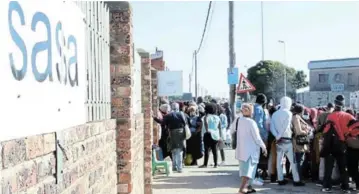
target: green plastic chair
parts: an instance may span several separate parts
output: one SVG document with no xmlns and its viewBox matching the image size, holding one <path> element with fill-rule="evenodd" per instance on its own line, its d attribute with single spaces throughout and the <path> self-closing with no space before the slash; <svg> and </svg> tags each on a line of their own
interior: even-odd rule
<svg viewBox="0 0 359 194">
<path fill-rule="evenodd" d="M 161 168 L 164 168 L 166 171 L 166 175 L 169 176 L 170 172 L 169 163 L 166 161 L 158 161 L 157 159 L 156 150 L 152 149 L 152 174 L 154 177 L 156 170 L 157 170 Z"/>
</svg>

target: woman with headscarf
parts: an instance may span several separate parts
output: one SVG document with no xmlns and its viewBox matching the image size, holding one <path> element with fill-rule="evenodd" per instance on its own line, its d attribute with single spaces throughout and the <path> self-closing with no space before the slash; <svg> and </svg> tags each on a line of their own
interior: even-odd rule
<svg viewBox="0 0 359 194">
<path fill-rule="evenodd" d="M 191 131 L 191 138 L 187 140 L 187 147 L 186 145 L 187 151 L 186 149 L 187 156 L 191 155 L 192 161 L 190 165 L 197 165 L 197 160 L 201 158 L 203 155 L 201 151 L 201 127 L 198 122 L 198 117 L 200 117 L 196 114 L 197 110 L 197 106 L 196 105 L 189 106 L 188 110 L 187 110 L 189 115 L 188 120 L 187 122 Z"/>
<path fill-rule="evenodd" d="M 161 125 L 161 132 L 160 136 L 159 145 L 161 149 L 163 154 L 163 158 L 165 158 L 168 156 L 172 157 L 170 152 L 167 148 L 167 140 L 169 135 L 168 132 L 167 126 L 163 124 L 163 117 L 169 113 L 171 109 L 169 104 L 162 104 L 159 109 L 159 114 L 158 112 L 157 117 L 153 117 L 155 122 L 156 122 Z"/>
<path fill-rule="evenodd" d="M 173 112 L 171 112 L 165 116 L 164 115 L 163 122 L 162 122 L 166 127 L 168 129 L 169 135 L 168 147 L 171 152 L 172 156 L 172 159 L 173 171 L 177 171 L 177 172 L 181 173 L 183 168 L 183 151 L 186 145 L 185 142 L 185 126 L 187 123 L 184 113 L 179 110 L 179 106 L 176 102 L 171 105 L 172 111 Z"/>
<path fill-rule="evenodd" d="M 248 104 L 242 104 L 242 111 L 243 117 L 239 118 L 237 126 L 233 124 L 231 130 L 232 134 L 237 133 L 236 159 L 239 160 L 240 164 L 241 183 L 240 185 L 239 194 L 250 193 L 256 192 L 251 186 L 257 170 L 257 166 L 259 162 L 260 153 L 261 149 L 263 153 L 266 157 L 267 153 L 266 146 L 262 139 L 260 135 L 259 129 L 255 121 L 251 118 L 253 113 L 253 107 Z M 246 188 L 244 188 L 248 185 L 246 184 L 250 185 Z M 236 132 L 236 128 L 239 130 Z"/>
</svg>

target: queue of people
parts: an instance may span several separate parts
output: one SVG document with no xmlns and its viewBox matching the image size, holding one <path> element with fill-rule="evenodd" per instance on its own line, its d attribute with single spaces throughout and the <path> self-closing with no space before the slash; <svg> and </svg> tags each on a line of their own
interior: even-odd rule
<svg viewBox="0 0 359 194">
<path fill-rule="evenodd" d="M 199 168 L 204 168 L 208 167 L 209 155 L 211 151 L 214 163 L 212 167 L 216 168 L 221 165 L 225 165 L 225 154 L 224 149 L 229 141 L 226 141 L 227 135 L 229 128 L 228 123 L 232 123 L 230 118 L 231 112 L 228 103 L 220 104 L 213 100 L 210 102 L 204 102 L 200 97 L 197 103 L 192 101 L 190 102 L 170 102 L 162 100 L 159 110 L 154 120 L 161 125 L 161 136 L 159 143 L 164 158 L 169 157 L 171 158 L 173 166 L 173 171 L 182 172 L 182 168 L 183 164 L 193 166 L 198 165 L 197 161 L 203 157 L 204 157 L 204 162 Z M 188 139 L 185 134 L 186 127 L 188 127 L 191 135 Z M 220 153 L 221 163 L 218 163 L 218 152 Z"/>
<path fill-rule="evenodd" d="M 289 97 L 283 97 L 278 105 L 268 103 L 265 94 L 258 94 L 254 104 L 243 104 L 238 117 L 232 120 L 231 113 L 228 103 L 218 103 L 214 100 L 205 103 L 200 97 L 197 102 L 172 102 L 162 101 L 158 115 L 154 118 L 161 126 L 161 137 L 159 144 L 165 157 L 171 157 L 174 171 L 182 172 L 184 164 L 206 168 L 210 165 L 208 164 L 210 152 L 213 156 L 214 168 L 225 164 L 225 154 L 224 150 L 231 142 L 236 152 L 236 158 L 239 162 L 241 182 L 239 193 L 252 193 L 256 192 L 252 185 L 262 185 L 267 178 L 272 182 L 277 182 L 279 186 L 288 184 L 288 180 L 292 180 L 294 186 L 304 186 L 306 182 L 311 181 L 322 186 L 322 192 L 332 192 L 332 186 L 339 183 L 344 194 L 358 188 L 349 188 L 349 177 L 359 187 L 359 142 L 358 138 L 359 132 L 359 125 L 355 111 L 345 108 L 345 101 L 344 96 L 338 95 L 333 103 L 329 103 L 326 107 L 309 108 L 299 103 L 293 103 Z M 198 165 L 197 161 L 204 156 L 204 163 Z M 190 136 L 186 135 L 186 125 L 190 131 Z M 220 152 L 221 163 L 218 162 Z M 232 142 L 227 140 L 232 138 Z"/>
<path fill-rule="evenodd" d="M 359 122 L 357 122 L 356 113 L 349 109 L 345 109 L 345 101 L 344 96 L 338 95 L 333 103 L 329 103 L 327 107 L 313 108 L 306 107 L 299 103 L 292 103 L 291 99 L 287 97 L 282 98 L 279 105 L 275 106 L 266 103 L 266 97 L 262 94 L 258 94 L 255 104 L 243 104 L 241 110 L 242 115 L 237 118 L 238 122 L 233 122 L 231 128 L 232 133 L 236 134 L 237 139 L 236 156 L 240 163 L 240 169 L 241 183 L 239 193 L 251 193 L 255 192 L 252 186 L 255 182 L 260 182 L 264 179 L 270 179 L 271 182 L 276 182 L 280 185 L 286 185 L 291 178 L 294 186 L 304 186 L 307 181 L 311 181 L 322 186 L 322 192 L 332 192 L 332 188 L 333 184 L 339 184 L 343 193 L 349 193 L 353 190 L 359 189 L 359 172 L 358 168 L 359 162 L 359 141 L 358 137 L 359 133 Z M 356 185 L 353 189 L 349 187 L 349 176 Z M 284 176 L 283 170 L 285 169 L 287 177 Z"/>
</svg>

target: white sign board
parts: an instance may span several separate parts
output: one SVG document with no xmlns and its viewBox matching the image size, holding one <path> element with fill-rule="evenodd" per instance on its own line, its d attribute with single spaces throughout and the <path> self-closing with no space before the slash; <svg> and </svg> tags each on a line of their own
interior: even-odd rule
<svg viewBox="0 0 359 194">
<path fill-rule="evenodd" d="M 56 0 L 38 2 L 23 0 L 19 1 L 0 1 L 0 16 L 3 27 L 0 38 L 1 56 L 0 75 L 1 79 L 0 86 L 1 90 L 0 101 L 0 116 L 2 126 L 0 130 L 0 141 L 32 135 L 51 132 L 86 123 L 86 109 L 85 105 L 86 93 L 85 42 L 85 31 L 84 16 L 81 11 L 73 2 Z"/>
<path fill-rule="evenodd" d="M 331 84 L 331 91 L 334 92 L 340 92 L 344 91 L 344 84 Z"/>
<path fill-rule="evenodd" d="M 158 96 L 182 96 L 183 94 L 183 75 L 182 71 L 159 71 L 157 72 L 158 80 Z"/>
</svg>

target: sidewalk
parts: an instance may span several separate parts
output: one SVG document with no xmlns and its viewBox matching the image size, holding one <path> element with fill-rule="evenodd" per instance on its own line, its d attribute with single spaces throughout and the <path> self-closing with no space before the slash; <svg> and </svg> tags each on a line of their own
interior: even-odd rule
<svg viewBox="0 0 359 194">
<path fill-rule="evenodd" d="M 237 194 L 239 186 L 238 163 L 235 159 L 233 150 L 226 150 L 227 165 L 223 167 L 219 167 L 216 169 L 212 167 L 209 167 L 205 169 L 201 169 L 197 167 L 186 167 L 183 173 L 173 173 L 168 177 L 161 175 L 156 175 L 153 180 L 154 194 L 175 194 L 180 193 L 184 194 L 188 193 L 197 194 Z M 308 193 L 315 194 L 320 193 L 320 187 L 313 184 L 308 184 L 304 187 L 294 187 L 290 184 L 283 186 L 279 186 L 275 184 L 266 183 L 264 186 L 255 186 L 257 193 L 270 194 L 303 194 Z M 336 191 L 333 193 L 340 193 L 340 191 Z M 199 164 L 202 164 L 202 159 Z"/>
</svg>

